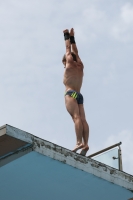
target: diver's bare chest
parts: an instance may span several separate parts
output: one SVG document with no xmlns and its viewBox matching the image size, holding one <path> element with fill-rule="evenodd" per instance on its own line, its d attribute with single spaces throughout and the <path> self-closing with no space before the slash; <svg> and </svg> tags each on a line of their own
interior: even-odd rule
<svg viewBox="0 0 133 200">
<path fill-rule="evenodd" d="M 75 70 L 70 69 L 66 69 L 64 74 L 67 76 L 70 75 L 80 75 L 81 74 L 82 76 L 83 72 L 82 70 L 73 69 Z"/>
</svg>

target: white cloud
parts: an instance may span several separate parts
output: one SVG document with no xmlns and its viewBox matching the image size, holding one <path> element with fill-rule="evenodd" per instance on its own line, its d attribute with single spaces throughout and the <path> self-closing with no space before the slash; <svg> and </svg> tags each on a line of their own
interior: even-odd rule
<svg viewBox="0 0 133 200">
<path fill-rule="evenodd" d="M 106 18 L 107 18 L 105 13 L 99 8 L 93 5 L 88 8 L 87 8 L 83 11 L 83 15 L 85 23 L 86 28 L 87 30 L 87 34 L 89 34 L 90 38 L 94 40 L 97 38 L 98 34 L 103 33 L 106 31 L 107 27 Z"/>
<path fill-rule="evenodd" d="M 130 24 L 131 23 L 132 25 L 133 21 L 133 6 L 129 3 L 125 4 L 121 9 L 121 17 L 125 23 Z"/>
<path fill-rule="evenodd" d="M 105 142 L 105 147 L 110 146 L 117 143 L 121 141 L 122 143 L 121 147 L 122 151 L 122 155 L 123 167 L 123 171 L 127 172 L 128 173 L 133 175 L 133 154 L 132 156 L 133 148 L 133 135 L 132 131 L 128 130 L 124 130 L 118 133 L 119 134 L 114 134 L 110 135 L 106 141 Z"/>
<path fill-rule="evenodd" d="M 129 3 L 125 4 L 125 5 L 121 7 L 120 13 L 117 20 L 115 20 L 114 24 L 111 31 L 112 36 L 117 40 L 124 42 L 129 42 L 133 41 L 133 36 L 132 38 L 133 32 L 133 6 Z"/>
<path fill-rule="evenodd" d="M 96 7 L 92 6 L 91 7 L 84 10 L 83 15 L 87 20 L 89 23 L 90 24 L 96 26 L 98 22 L 99 23 L 102 19 L 103 20 L 105 15 L 103 11 L 102 13 L 102 11 L 97 9 Z"/>
<path fill-rule="evenodd" d="M 116 67 L 113 63 L 109 65 L 106 76 L 103 78 L 103 83 L 104 85 L 108 85 L 110 82 L 112 85 L 112 81 L 113 83 L 116 79 L 116 75 L 117 75 L 116 71 Z"/>
</svg>

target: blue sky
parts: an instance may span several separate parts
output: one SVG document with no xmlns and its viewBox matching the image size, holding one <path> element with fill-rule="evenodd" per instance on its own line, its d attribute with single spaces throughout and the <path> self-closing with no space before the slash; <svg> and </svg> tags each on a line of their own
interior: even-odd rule
<svg viewBox="0 0 133 200">
<path fill-rule="evenodd" d="M 59 1 L 31 0 L 27 1 L 7 0 L 0 3 L 0 86 L 0 109 L 1 113 L 0 120 L 0 125 L 9 124 L 69 149 L 73 149 L 75 142 L 75 133 L 73 123 L 65 108 L 64 101 L 64 86 L 62 82 L 63 78 L 64 68 L 61 62 L 62 57 L 65 52 L 64 40 L 62 30 L 68 28 L 74 28 L 76 41 L 79 50 L 79 54 L 84 64 L 84 79 L 81 91 L 84 97 L 86 117 L 90 127 L 90 136 L 89 141 L 90 149 L 88 155 L 121 141 L 122 142 L 123 164 L 124 171 L 133 174 L 133 158 L 132 154 L 133 150 L 133 81 L 132 77 L 133 71 L 133 61 L 132 57 L 133 47 L 133 2 L 130 0 L 113 1 L 99 0 L 83 0 L 78 2 L 75 0 L 73 2 L 69 0 Z"/>
</svg>

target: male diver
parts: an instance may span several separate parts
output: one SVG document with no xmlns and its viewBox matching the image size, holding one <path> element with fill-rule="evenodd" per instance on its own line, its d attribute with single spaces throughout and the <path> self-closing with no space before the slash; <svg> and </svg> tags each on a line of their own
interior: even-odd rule
<svg viewBox="0 0 133 200">
<path fill-rule="evenodd" d="M 89 132 L 89 128 L 88 124 L 86 120 L 84 108 L 83 103 L 83 97 L 80 91 L 82 85 L 83 77 L 83 69 L 84 67 L 82 62 L 78 54 L 78 50 L 75 42 L 74 31 L 73 27 L 70 31 L 67 29 L 63 31 L 64 35 L 65 44 L 66 48 L 66 52 L 64 56 L 63 57 L 62 61 L 65 67 L 64 78 L 63 82 L 65 86 L 65 102 L 66 108 L 73 120 L 75 125 L 76 139 L 76 145 L 74 149 L 71 151 L 75 152 L 80 149 L 82 149 L 81 150 L 80 154 L 85 156 L 89 148 L 88 144 Z"/>
</svg>

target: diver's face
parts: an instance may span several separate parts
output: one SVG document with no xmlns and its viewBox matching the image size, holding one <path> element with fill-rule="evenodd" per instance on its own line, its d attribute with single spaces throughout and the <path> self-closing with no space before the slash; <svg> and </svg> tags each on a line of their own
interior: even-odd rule
<svg viewBox="0 0 133 200">
<path fill-rule="evenodd" d="M 66 68 L 66 62 L 65 61 L 63 62 L 64 68 Z"/>
</svg>

